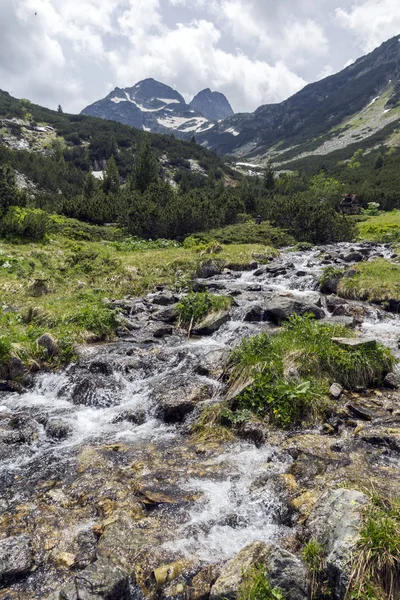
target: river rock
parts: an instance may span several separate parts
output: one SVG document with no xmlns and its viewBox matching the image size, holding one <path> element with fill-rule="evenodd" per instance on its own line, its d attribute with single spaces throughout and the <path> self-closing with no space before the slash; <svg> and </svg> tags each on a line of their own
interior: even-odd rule
<svg viewBox="0 0 400 600">
<path fill-rule="evenodd" d="M 54 418 L 46 422 L 45 429 L 47 435 L 55 439 L 60 440 L 67 438 L 72 432 L 72 427 L 67 423 L 61 419 Z"/>
<path fill-rule="evenodd" d="M 45 333 L 36 340 L 37 346 L 42 348 L 46 351 L 49 356 L 53 356 L 57 354 L 59 350 L 57 340 L 49 333 Z"/>
<path fill-rule="evenodd" d="M 392 389 L 400 389 L 400 373 L 396 372 L 396 373 L 392 372 L 388 374 L 387 374 L 383 381 L 384 385 L 389 388 Z"/>
<path fill-rule="evenodd" d="M 130 600 L 131 596 L 129 589 L 129 578 L 126 570 L 105 560 L 99 559 L 74 577 L 74 582 L 64 588 L 53 597 L 58 600 Z"/>
<path fill-rule="evenodd" d="M 196 274 L 198 278 L 202 279 L 206 279 L 212 277 L 221 273 L 222 271 L 220 266 L 216 262 L 209 260 L 198 267 Z"/>
<path fill-rule="evenodd" d="M 377 344 L 376 340 L 372 338 L 332 338 L 332 341 L 341 346 L 347 349 L 375 348 Z"/>
<path fill-rule="evenodd" d="M 355 328 L 357 324 L 356 318 L 349 316 L 333 316 L 331 317 L 326 317 L 320 321 L 322 322 L 320 323 L 333 326 L 337 325 L 343 327 L 351 329 Z"/>
<path fill-rule="evenodd" d="M 343 392 L 343 389 L 341 385 L 337 383 L 333 383 L 330 387 L 330 393 L 333 398 L 338 399 L 339 399 Z"/>
<path fill-rule="evenodd" d="M 193 412 L 198 403 L 212 397 L 214 389 L 212 385 L 203 383 L 200 379 L 192 378 L 188 381 L 180 381 L 162 382 L 159 387 L 155 387 L 153 391 L 153 397 L 157 400 L 156 416 L 167 423 L 173 423 L 182 422 L 189 413 Z"/>
<path fill-rule="evenodd" d="M 29 535 L 22 535 L 5 538 L 0 541 L 0 583 L 12 582 L 30 571 L 33 565 L 33 557 L 31 547 L 31 541 Z"/>
<path fill-rule="evenodd" d="M 178 297 L 173 294 L 170 292 L 166 292 L 158 295 L 153 298 L 153 304 L 159 305 L 162 306 L 168 306 L 174 304 L 178 301 Z"/>
<path fill-rule="evenodd" d="M 248 309 L 244 318 L 245 323 L 246 322 L 259 322 L 263 320 L 264 312 L 263 308 L 259 305 L 255 305 Z"/>
<path fill-rule="evenodd" d="M 363 260 L 363 254 L 360 252 L 353 251 L 346 255 L 342 255 L 341 258 L 346 262 L 359 262 Z"/>
<path fill-rule="evenodd" d="M 196 335 L 211 335 L 221 327 L 225 323 L 230 320 L 230 311 L 220 311 L 218 312 L 209 314 L 198 324 L 193 328 L 192 333 Z"/>
<path fill-rule="evenodd" d="M 367 496 L 359 491 L 344 489 L 328 490 L 322 495 L 316 507 L 312 512 L 307 522 L 307 530 L 311 539 L 315 539 L 324 547 L 326 554 L 327 573 L 334 593 L 335 600 L 344 600 L 349 581 L 351 552 L 358 539 L 358 530 L 361 524 L 363 508 L 369 503 Z"/>
<path fill-rule="evenodd" d="M 244 574 L 253 567 L 260 564 L 264 564 L 269 581 L 273 587 L 278 587 L 283 593 L 286 600 L 307 600 L 307 571 L 302 562 L 292 554 L 274 545 L 268 545 L 262 542 L 254 542 L 242 550 L 222 567 L 220 575 L 211 589 L 210 600 L 236 600 L 240 586 L 243 582 Z"/>
<path fill-rule="evenodd" d="M 153 319 L 167 323 L 172 324 L 176 320 L 178 312 L 178 304 L 174 304 L 158 311 L 152 316 Z"/>
<path fill-rule="evenodd" d="M 338 273 L 329 277 L 321 284 L 320 289 L 321 293 L 328 294 L 337 294 L 339 284 L 344 275 L 343 273 Z"/>
<path fill-rule="evenodd" d="M 264 318 L 273 322 L 280 322 L 295 314 L 302 315 L 308 313 L 313 315 L 317 319 L 322 319 L 325 315 L 323 309 L 317 306 L 289 296 L 275 296 L 265 302 L 264 309 Z"/>
<path fill-rule="evenodd" d="M 199 571 L 192 580 L 190 587 L 190 596 L 189 596 L 191 600 L 208 600 L 210 595 L 211 587 L 213 586 L 220 574 L 221 569 L 221 565 L 210 565 L 205 567 Z"/>
</svg>

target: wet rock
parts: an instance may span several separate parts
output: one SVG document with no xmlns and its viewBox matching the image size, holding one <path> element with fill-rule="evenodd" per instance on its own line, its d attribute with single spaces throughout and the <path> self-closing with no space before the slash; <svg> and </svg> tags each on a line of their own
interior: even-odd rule
<svg viewBox="0 0 400 600">
<path fill-rule="evenodd" d="M 240 272 L 243 271 L 252 271 L 257 269 L 258 267 L 258 263 L 254 261 L 253 261 L 249 263 L 230 263 L 225 267 L 228 269 L 232 271 Z"/>
<path fill-rule="evenodd" d="M 133 424 L 137 425 L 141 425 L 146 422 L 146 414 L 144 410 L 138 409 L 133 409 L 129 410 L 124 411 L 116 417 L 115 422 L 119 422 L 125 420 Z"/>
<path fill-rule="evenodd" d="M 209 260 L 198 267 L 196 274 L 198 278 L 205 279 L 218 275 L 222 272 L 221 268 L 215 261 Z"/>
<path fill-rule="evenodd" d="M 86 568 L 82 572 L 75 576 L 72 584 L 62 589 L 55 597 L 58 600 L 129 600 L 131 597 L 129 589 L 129 579 L 127 571 L 119 566 L 110 564 L 107 560 L 100 559 Z"/>
<path fill-rule="evenodd" d="M 46 351 L 49 356 L 53 356 L 57 354 L 59 350 L 58 341 L 49 333 L 45 333 L 39 337 L 36 341 L 37 346 L 42 348 Z"/>
<path fill-rule="evenodd" d="M 189 382 L 185 381 L 169 382 L 163 382 L 160 387 L 154 389 L 153 394 L 157 401 L 156 416 L 167 423 L 173 423 L 182 422 L 189 413 L 193 412 L 199 402 L 206 400 L 212 396 L 214 389 L 212 385 L 208 384 L 204 384 L 201 380 L 191 379 Z"/>
<path fill-rule="evenodd" d="M 254 285 L 249 285 L 246 289 L 246 291 L 253 292 L 258 292 L 262 290 L 262 286 L 259 284 L 252 284 Z"/>
<path fill-rule="evenodd" d="M 55 439 L 60 440 L 67 438 L 72 432 L 72 427 L 67 423 L 61 419 L 55 418 L 46 422 L 45 429 L 47 435 Z"/>
<path fill-rule="evenodd" d="M 190 587 L 190 596 L 189 596 L 191 600 L 208 600 L 212 586 L 213 586 L 220 574 L 221 570 L 221 565 L 211 565 L 206 567 L 205 567 L 198 573 L 195 576 L 192 580 Z"/>
<path fill-rule="evenodd" d="M 287 269 L 286 265 L 283 265 L 279 263 L 269 263 L 265 268 L 265 272 L 273 276 L 283 275 L 287 273 Z"/>
<path fill-rule="evenodd" d="M 299 277 L 303 277 L 307 275 L 307 272 L 303 270 L 299 270 L 296 272 L 296 276 Z"/>
<path fill-rule="evenodd" d="M 79 405 L 102 407 L 110 406 L 118 401 L 118 394 L 119 388 L 117 384 L 114 380 L 105 379 L 101 376 L 93 376 L 83 378 L 77 382 L 73 388 L 71 394 L 71 399 L 74 404 Z"/>
<path fill-rule="evenodd" d="M 364 258 L 362 253 L 354 251 L 355 252 L 350 252 L 349 254 L 340 256 L 342 257 L 342 259 L 346 262 L 359 262 L 363 260 Z"/>
<path fill-rule="evenodd" d="M 347 410 L 351 413 L 352 416 L 362 420 L 371 421 L 375 415 L 374 413 L 361 404 L 348 402 L 346 406 Z"/>
<path fill-rule="evenodd" d="M 331 338 L 335 343 L 347 349 L 375 348 L 377 344 L 376 340 L 372 338 Z"/>
<path fill-rule="evenodd" d="M 339 399 L 343 392 L 343 389 L 341 385 L 337 383 L 333 383 L 330 387 L 330 393 L 333 398 L 338 399 Z"/>
<path fill-rule="evenodd" d="M 345 316 L 334 316 L 332 317 L 326 317 L 320 321 L 323 324 L 334 326 L 336 325 L 350 329 L 354 329 L 357 324 L 355 317 Z"/>
<path fill-rule="evenodd" d="M 261 276 L 261 275 L 265 274 L 266 271 L 263 267 L 258 269 L 254 272 L 254 276 L 257 277 Z"/>
<path fill-rule="evenodd" d="M 336 600 L 343 600 L 349 583 L 351 552 L 358 539 L 358 532 L 361 522 L 363 508 L 369 503 L 366 495 L 358 491 L 346 489 L 329 490 L 323 494 L 307 522 L 307 531 L 310 538 L 315 539 L 323 546 L 326 552 L 327 572 Z"/>
<path fill-rule="evenodd" d="M 230 311 L 218 311 L 220 312 L 208 314 L 200 323 L 193 328 L 192 333 L 196 335 L 211 335 L 221 327 L 225 323 L 230 320 Z"/>
<path fill-rule="evenodd" d="M 326 297 L 326 303 L 327 309 L 331 312 L 335 314 L 335 310 L 339 307 L 341 307 L 349 304 L 348 301 L 333 294 L 332 295 Z"/>
<path fill-rule="evenodd" d="M 389 388 L 392 389 L 400 389 L 400 373 L 396 373 L 392 372 L 392 373 L 387 374 L 383 381 L 384 385 Z"/>
<path fill-rule="evenodd" d="M 173 333 L 173 327 L 171 326 L 165 326 L 155 330 L 153 334 L 153 338 L 160 339 L 166 336 L 174 334 Z"/>
<path fill-rule="evenodd" d="M 109 362 L 101 360 L 97 360 L 92 362 L 89 366 L 89 370 L 91 373 L 100 374 L 104 375 L 109 376 L 113 374 L 113 368 L 111 364 Z"/>
<path fill-rule="evenodd" d="M 264 564 L 270 582 L 273 587 L 277 587 L 284 593 L 284 597 L 288 600 L 307 600 L 307 574 L 306 569 L 302 562 L 292 554 L 274 545 L 267 545 L 262 542 L 254 542 L 242 550 L 222 567 L 220 575 L 211 589 L 210 600 L 236 600 L 239 588 L 247 571 L 258 564 Z"/>
<path fill-rule="evenodd" d="M 397 427 L 389 428 L 391 427 L 369 427 L 371 428 L 361 430 L 358 435 L 363 441 L 373 446 L 390 450 L 396 453 L 400 453 L 400 429 Z"/>
<path fill-rule="evenodd" d="M 250 421 L 242 424 L 238 427 L 237 432 L 240 438 L 253 442 L 258 449 L 265 443 L 267 435 L 267 431 L 265 426 L 262 423 Z"/>
<path fill-rule="evenodd" d="M 295 314 L 302 315 L 308 313 L 313 314 L 316 319 L 322 319 L 325 315 L 323 309 L 313 304 L 308 303 L 292 297 L 284 296 L 275 296 L 265 302 L 264 309 L 264 318 L 273 322 L 280 322 Z"/>
<path fill-rule="evenodd" d="M 10 378 L 13 379 L 20 379 L 24 377 L 27 373 L 27 369 L 24 363 L 20 358 L 16 356 L 12 356 L 8 362 L 7 366 Z"/>
<path fill-rule="evenodd" d="M 320 287 L 320 291 L 324 294 L 335 294 L 337 293 L 339 284 L 344 275 L 343 273 L 339 273 L 329 277 L 322 283 Z"/>
<path fill-rule="evenodd" d="M 152 318 L 156 320 L 171 324 L 176 320 L 178 312 L 178 306 L 179 305 L 175 304 L 159 311 L 154 314 Z"/>
<path fill-rule="evenodd" d="M 70 569 L 75 566 L 76 559 L 75 555 L 71 553 L 65 552 L 63 552 L 58 555 L 57 555 L 55 559 L 57 564 L 61 567 L 63 568 Z"/>
<path fill-rule="evenodd" d="M 168 292 L 158 295 L 153 298 L 153 304 L 154 304 L 162 306 L 168 306 L 174 304 L 178 301 L 178 297 L 173 294 L 169 292 Z"/>
<path fill-rule="evenodd" d="M 264 312 L 263 308 L 259 305 L 253 305 L 247 312 L 244 318 L 245 323 L 246 322 L 258 322 L 262 321 L 264 316 Z"/>
<path fill-rule="evenodd" d="M 22 535 L 5 538 L 0 541 L 0 583 L 13 582 L 30 571 L 33 565 L 33 557 L 31 547 L 31 541 L 29 535 Z"/>
</svg>

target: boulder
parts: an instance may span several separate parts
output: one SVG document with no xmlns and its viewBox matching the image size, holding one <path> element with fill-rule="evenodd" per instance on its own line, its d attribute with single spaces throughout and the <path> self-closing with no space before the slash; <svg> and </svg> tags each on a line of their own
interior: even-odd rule
<svg viewBox="0 0 400 600">
<path fill-rule="evenodd" d="M 364 257 L 362 253 L 354 251 L 355 252 L 350 252 L 349 254 L 345 255 L 342 256 L 342 259 L 346 262 L 358 262 L 362 261 Z"/>
<path fill-rule="evenodd" d="M 372 338 L 332 338 L 332 341 L 346 349 L 354 349 L 371 348 L 375 348 L 377 344 L 376 340 Z"/>
<path fill-rule="evenodd" d="M 307 571 L 302 562 L 292 554 L 274 545 L 268 545 L 262 542 L 254 542 L 243 549 L 222 567 L 220 575 L 211 589 L 210 600 L 236 600 L 240 586 L 243 581 L 245 573 L 251 568 L 263 563 L 269 580 L 273 587 L 278 587 L 283 593 L 286 600 L 307 600 Z"/>
<path fill-rule="evenodd" d="M 337 383 L 333 383 L 330 387 L 330 393 L 333 398 L 338 399 L 339 399 L 343 392 L 343 389 L 341 385 Z"/>
<path fill-rule="evenodd" d="M 225 323 L 230 320 L 230 311 L 220 311 L 218 312 L 209 314 L 198 324 L 192 329 L 192 333 L 196 335 L 211 335 L 221 327 Z"/>
<path fill-rule="evenodd" d="M 252 271 L 257 269 L 258 267 L 258 263 L 254 261 L 253 261 L 249 263 L 230 263 L 226 265 L 226 268 L 232 271 L 238 272 L 245 271 Z"/>
<path fill-rule="evenodd" d="M 161 419 L 167 423 L 173 423 L 182 422 L 189 413 L 193 412 L 198 403 L 212 397 L 214 389 L 212 385 L 203 383 L 200 379 L 191 378 L 189 382 L 177 381 L 163 382 L 153 390 L 153 396 L 157 402 L 157 407 L 155 413 L 156 417 Z"/>
<path fill-rule="evenodd" d="M 0 540 L 0 583 L 7 583 L 13 582 L 30 571 L 33 565 L 33 557 L 31 547 L 31 541 L 29 535 L 21 535 L 17 536 L 9 537 Z"/>
<path fill-rule="evenodd" d="M 383 381 L 384 385 L 389 388 L 392 389 L 400 389 L 400 373 L 396 373 L 392 372 L 388 374 L 387 374 Z"/>
<path fill-rule="evenodd" d="M 61 419 L 53 418 L 46 422 L 45 429 L 48 436 L 58 440 L 66 439 L 72 432 L 72 427 L 66 422 Z"/>
<path fill-rule="evenodd" d="M 206 279 L 212 277 L 221 273 L 222 272 L 220 266 L 215 262 L 210 260 L 198 266 L 196 274 L 197 277 L 201 279 Z"/>
<path fill-rule="evenodd" d="M 156 329 L 153 334 L 153 338 L 160 339 L 166 336 L 171 335 L 172 335 L 173 331 L 173 327 L 167 325 Z"/>
<path fill-rule="evenodd" d="M 128 600 L 131 598 L 128 573 L 124 569 L 105 560 L 100 559 L 95 562 L 76 575 L 72 584 L 68 585 L 55 595 L 56 600 Z"/>
<path fill-rule="evenodd" d="M 211 588 L 214 584 L 220 574 L 221 569 L 221 565 L 209 565 L 200 570 L 193 578 L 190 587 L 190 594 L 189 596 L 191 600 L 208 600 L 209 598 Z"/>
<path fill-rule="evenodd" d="M 321 284 L 320 289 L 321 293 L 328 294 L 337 294 L 339 284 L 344 275 L 343 273 L 338 273 L 329 277 Z"/>
<path fill-rule="evenodd" d="M 177 309 L 178 305 L 174 304 L 158 311 L 152 316 L 153 319 L 167 323 L 172 324 L 176 320 L 177 314 Z"/>
<path fill-rule="evenodd" d="M 323 309 L 313 304 L 287 296 L 275 296 L 265 302 L 264 309 L 264 318 L 273 322 L 280 322 L 295 314 L 302 315 L 307 314 L 312 314 L 317 319 L 322 319 L 325 315 Z"/>
<path fill-rule="evenodd" d="M 168 306 L 174 304 L 178 301 L 178 297 L 173 294 L 170 292 L 166 292 L 158 295 L 153 298 L 153 304 L 154 304 L 162 306 Z"/>
<path fill-rule="evenodd" d="M 245 323 L 246 322 L 259 322 L 263 320 L 264 312 L 263 308 L 259 305 L 255 305 L 248 309 L 244 318 Z"/>
<path fill-rule="evenodd" d="M 358 539 L 358 530 L 362 522 L 362 513 L 364 508 L 369 502 L 367 496 L 361 492 L 347 489 L 337 489 L 328 491 L 322 495 L 307 522 L 307 531 L 310 539 L 315 539 L 324 547 L 326 554 L 327 573 L 334 595 L 335 600 L 344 600 L 349 582 L 351 566 L 351 552 Z"/>
<path fill-rule="evenodd" d="M 37 346 L 42 348 L 46 351 L 49 356 L 53 356 L 57 354 L 59 350 L 58 343 L 56 339 L 49 333 L 45 333 L 36 340 Z"/>
<path fill-rule="evenodd" d="M 330 325 L 334 326 L 337 325 L 351 329 L 355 329 L 357 322 L 355 318 L 351 316 L 334 316 L 330 317 L 326 317 L 320 321 L 323 324 Z"/>
</svg>

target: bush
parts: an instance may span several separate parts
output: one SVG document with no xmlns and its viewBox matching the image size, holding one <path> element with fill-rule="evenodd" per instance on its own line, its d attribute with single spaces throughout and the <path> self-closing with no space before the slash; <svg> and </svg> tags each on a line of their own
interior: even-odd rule
<svg viewBox="0 0 400 600">
<path fill-rule="evenodd" d="M 10 207 L 0 223 L 0 229 L 2 236 L 11 237 L 15 236 L 37 241 L 43 239 L 49 230 L 50 226 L 50 221 L 48 213 L 40 209 L 32 209 L 17 207 Z"/>
<path fill-rule="evenodd" d="M 281 427 L 288 427 L 304 421 L 315 420 L 326 411 L 328 404 L 327 396 L 330 382 L 336 381 L 348 389 L 378 383 L 393 366 L 395 360 L 389 349 L 378 344 L 375 348 L 363 347 L 356 349 L 348 349 L 340 346 L 333 341 L 332 337 L 347 337 L 351 335 L 348 330 L 342 327 L 321 324 L 309 317 L 292 316 L 279 334 L 271 335 L 263 334 L 244 340 L 231 354 L 227 369 L 231 390 L 242 390 L 234 400 L 234 409 L 249 409 L 259 416 L 268 418 Z"/>
<path fill-rule="evenodd" d="M 359 541 L 353 559 L 354 565 L 350 585 L 351 599 L 364 598 L 371 600 L 397 600 L 400 596 L 400 498 L 384 498 L 373 494 L 370 504 L 366 510 L 362 526 L 359 533 Z"/>
<path fill-rule="evenodd" d="M 78 325 L 84 329 L 94 333 L 104 338 L 113 333 L 118 324 L 116 317 L 116 312 L 99 303 L 89 303 L 81 308 L 80 308 L 70 316 L 66 318 L 66 322 Z"/>
</svg>

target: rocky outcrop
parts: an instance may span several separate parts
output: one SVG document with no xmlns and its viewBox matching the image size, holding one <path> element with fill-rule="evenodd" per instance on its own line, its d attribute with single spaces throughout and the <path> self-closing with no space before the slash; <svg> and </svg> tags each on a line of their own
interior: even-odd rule
<svg viewBox="0 0 400 600">
<path fill-rule="evenodd" d="M 288 600 L 307 600 L 307 572 L 303 563 L 291 553 L 274 545 L 268 545 L 262 542 L 254 542 L 242 550 L 222 567 L 220 575 L 211 589 L 210 600 L 236 600 L 238 592 L 247 571 L 253 567 L 263 564 L 271 586 L 279 588 Z"/>
<path fill-rule="evenodd" d="M 358 539 L 358 530 L 361 524 L 363 509 L 369 503 L 366 495 L 359 491 L 344 489 L 337 489 L 326 492 L 320 499 L 307 522 L 307 530 L 310 538 L 317 540 L 323 547 L 326 553 L 326 560 L 328 577 L 336 600 L 344 600 L 349 582 L 351 567 L 351 553 Z"/>
<path fill-rule="evenodd" d="M 230 320 L 230 311 L 220 311 L 216 313 L 212 313 L 208 315 L 199 323 L 191 330 L 194 335 L 211 335 L 219 329 L 223 325 Z"/>
<path fill-rule="evenodd" d="M 11 582 L 28 573 L 33 566 L 33 556 L 31 548 L 31 541 L 29 535 L 22 535 L 18 536 L 10 537 L 0 540 L 0 583 L 4 583 Z"/>
</svg>

